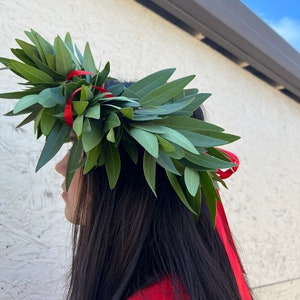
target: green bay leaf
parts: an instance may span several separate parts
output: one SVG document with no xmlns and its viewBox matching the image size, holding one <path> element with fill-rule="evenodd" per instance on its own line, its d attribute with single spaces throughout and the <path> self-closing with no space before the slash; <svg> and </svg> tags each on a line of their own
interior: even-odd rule
<svg viewBox="0 0 300 300">
<path fill-rule="evenodd" d="M 173 129 L 166 127 L 164 133 L 161 134 L 162 137 L 171 142 L 176 144 L 192 153 L 197 154 L 199 153 L 190 140 L 189 140 L 183 135 L 177 131 Z"/>
<path fill-rule="evenodd" d="M 66 140 L 70 133 L 70 127 L 57 121 L 55 125 L 46 139 L 46 142 L 43 149 L 37 165 L 36 170 L 37 171 L 43 166 L 51 159 L 52 159 L 59 150 Z"/>
<path fill-rule="evenodd" d="M 224 131 L 224 129 L 220 127 L 210 123 L 196 119 L 190 118 L 191 117 L 179 116 L 169 116 L 171 117 L 166 117 L 158 120 L 154 120 L 152 123 L 159 125 L 167 126 L 172 128 L 175 129 L 186 130 L 195 132 L 202 131 L 209 131 L 220 132 Z"/>
<path fill-rule="evenodd" d="M 8 64 L 8 66 L 11 70 L 15 72 L 25 79 L 33 83 L 38 82 L 36 83 L 41 83 L 45 82 L 45 83 L 49 82 L 53 82 L 53 78 L 46 73 L 34 67 L 25 64 L 20 62 L 11 60 Z"/>
<path fill-rule="evenodd" d="M 204 172 L 200 172 L 200 182 L 202 189 L 204 195 L 207 203 L 211 219 L 213 224 L 215 224 L 216 218 L 216 211 L 217 201 L 220 201 L 220 198 L 216 191 L 215 187 L 211 178 L 208 172 L 202 171 Z"/>
<path fill-rule="evenodd" d="M 164 104 L 174 97 L 189 83 L 193 80 L 195 76 L 194 75 L 190 75 L 173 81 L 165 84 L 149 92 L 148 94 L 141 98 L 141 102 L 142 106 L 148 106 L 146 105 L 156 106 Z"/>
<path fill-rule="evenodd" d="M 156 135 L 159 143 L 159 149 L 164 152 L 171 152 L 175 151 L 175 148 L 173 144 L 169 142 L 165 139 L 158 135 Z"/>
<path fill-rule="evenodd" d="M 107 134 L 107 137 L 106 137 L 108 141 L 113 142 L 111 143 L 115 143 L 116 140 L 115 137 L 114 129 L 112 127 Z"/>
<path fill-rule="evenodd" d="M 120 155 L 117 147 L 115 147 L 113 143 L 108 142 L 104 142 L 103 145 L 103 151 L 104 155 L 105 167 L 109 183 L 110 189 L 112 189 L 115 187 L 119 177 L 121 169 L 121 164 Z"/>
<path fill-rule="evenodd" d="M 91 127 L 91 131 L 87 131 L 83 130 L 82 134 L 82 138 L 83 148 L 86 153 L 88 152 L 95 147 L 102 141 L 104 135 L 103 132 L 102 123 L 96 120 L 90 119 L 89 122 Z M 86 118 L 85 121 L 87 120 Z"/>
<path fill-rule="evenodd" d="M 45 108 L 49 108 L 54 107 L 58 104 L 60 104 L 64 103 L 64 98 L 62 95 L 61 87 L 58 87 L 54 88 L 49 88 L 42 90 L 38 96 L 38 103 Z"/>
<path fill-rule="evenodd" d="M 209 155 L 205 153 L 200 153 L 197 155 L 195 155 L 191 153 L 186 153 L 185 158 L 189 161 L 199 166 L 207 168 L 214 170 L 225 168 L 231 168 L 236 165 L 232 163 L 227 161 L 228 160 L 224 161 L 220 159 Z"/>
<path fill-rule="evenodd" d="M 81 141 L 80 140 L 76 140 L 73 144 L 71 149 L 70 150 L 70 154 L 68 159 L 66 175 L 66 189 L 68 192 L 69 187 L 76 170 L 80 167 L 80 158 L 81 160 L 83 150 Z"/>
<path fill-rule="evenodd" d="M 73 108 L 77 115 L 79 115 L 83 114 L 83 113 L 86 109 L 89 104 L 89 101 L 73 101 L 72 104 Z"/>
<path fill-rule="evenodd" d="M 186 167 L 185 166 L 184 175 L 184 181 L 188 191 L 192 196 L 195 196 L 198 190 L 200 183 L 200 177 L 198 172 L 190 168 Z"/>
<path fill-rule="evenodd" d="M 197 214 L 193 209 L 189 203 L 181 186 L 175 174 L 172 173 L 167 170 L 166 169 L 166 173 L 168 178 L 171 185 L 175 191 L 179 198 L 182 202 L 187 208 L 189 210 L 195 215 L 197 215 Z"/>
<path fill-rule="evenodd" d="M 97 72 L 97 68 L 95 67 L 95 63 L 93 57 L 93 56 L 90 49 L 89 43 L 87 43 L 84 50 L 83 61 L 83 66 L 85 70 L 90 72 L 95 73 Z"/>
<path fill-rule="evenodd" d="M 90 118 L 96 119 L 100 119 L 101 107 L 99 103 L 97 103 L 87 109 L 85 113 L 85 117 Z"/>
<path fill-rule="evenodd" d="M 179 171 L 178 171 L 170 157 L 168 155 L 161 152 L 160 152 L 158 157 L 156 161 L 162 167 L 172 173 L 180 176 L 181 175 Z"/>
<path fill-rule="evenodd" d="M 28 95 L 21 98 L 17 103 L 14 108 L 13 113 L 16 114 L 28 108 L 37 103 L 38 103 L 38 95 L 34 94 L 32 95 Z"/>
<path fill-rule="evenodd" d="M 134 112 L 133 108 L 129 107 L 123 107 L 125 108 L 121 108 L 120 111 L 124 117 L 129 118 L 127 119 L 133 120 L 134 116 Z"/>
<path fill-rule="evenodd" d="M 28 65 L 32 65 L 30 66 L 36 67 L 36 65 L 31 59 L 32 56 L 29 58 L 26 54 L 22 49 L 11 49 L 11 51 L 17 58 L 23 62 Z"/>
<path fill-rule="evenodd" d="M 110 113 L 105 121 L 104 128 L 103 130 L 105 134 L 107 132 L 112 128 L 115 128 L 121 125 L 120 119 L 119 118 L 117 114 L 115 113 Z"/>
<path fill-rule="evenodd" d="M 48 136 L 55 124 L 57 119 L 53 116 L 52 111 L 48 109 L 45 109 L 41 118 L 40 122 L 40 126 L 42 133 L 46 136 Z"/>
<path fill-rule="evenodd" d="M 145 150 L 154 157 L 157 158 L 158 156 L 158 152 L 159 148 L 158 141 L 156 135 L 146 131 L 139 129 L 135 128 L 131 128 L 129 131 L 129 133 Z"/>
<path fill-rule="evenodd" d="M 97 146 L 90 150 L 87 154 L 87 156 L 84 169 L 83 172 L 83 174 L 87 174 L 90 171 L 97 165 L 99 156 L 100 156 L 101 149 L 100 145 L 97 145 Z"/>
<path fill-rule="evenodd" d="M 134 83 L 128 88 L 127 88 L 123 94 L 125 96 L 129 97 L 136 96 L 143 97 L 150 93 L 150 92 L 163 85 L 164 85 L 171 76 L 175 71 L 175 70 L 176 69 L 172 68 L 171 69 L 167 69 L 159 71 L 149 75 Z"/>
<path fill-rule="evenodd" d="M 56 63 L 56 72 L 66 77 L 73 68 L 73 64 L 71 56 L 67 47 L 63 41 L 58 35 L 55 40 Z"/>
<path fill-rule="evenodd" d="M 83 115 L 80 115 L 76 117 L 73 123 L 72 129 L 75 131 L 77 137 L 80 138 L 82 134 L 83 128 L 83 123 L 84 119 Z"/>
<path fill-rule="evenodd" d="M 156 158 L 151 155 L 146 151 L 144 152 L 143 161 L 143 170 L 146 180 L 148 184 L 155 196 L 157 196 L 156 193 L 155 187 L 156 179 Z"/>
<path fill-rule="evenodd" d="M 191 141 L 194 146 L 197 147 L 202 147 L 204 148 L 218 146 L 222 145 L 227 144 L 227 141 L 219 139 L 206 135 L 198 133 L 192 132 L 185 130 L 178 130 L 178 131 Z"/>
</svg>

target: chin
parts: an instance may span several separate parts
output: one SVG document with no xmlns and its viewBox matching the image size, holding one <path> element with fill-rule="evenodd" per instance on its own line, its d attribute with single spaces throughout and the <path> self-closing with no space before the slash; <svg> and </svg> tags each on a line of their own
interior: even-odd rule
<svg viewBox="0 0 300 300">
<path fill-rule="evenodd" d="M 65 211 L 65 217 L 67 220 L 68 221 L 73 224 L 74 224 L 74 217 L 70 212 L 68 208 L 66 206 Z"/>
</svg>

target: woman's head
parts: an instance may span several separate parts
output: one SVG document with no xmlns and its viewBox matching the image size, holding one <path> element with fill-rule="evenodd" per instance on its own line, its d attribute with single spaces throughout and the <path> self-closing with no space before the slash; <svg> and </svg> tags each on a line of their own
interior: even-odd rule
<svg viewBox="0 0 300 300">
<path fill-rule="evenodd" d="M 37 170 L 54 157 L 73 130 L 76 134 L 77 140 L 71 150 L 57 166 L 57 171 L 66 177 L 63 187 L 63 196 L 66 203 L 66 217 L 74 224 L 73 257 L 68 297 L 72 299 L 124 299 L 143 287 L 164 278 L 171 278 L 175 284 L 178 279 L 192 299 L 239 299 L 234 279 L 224 249 L 212 225 L 207 207 L 199 194 L 203 190 L 213 216 L 217 194 L 212 180 L 217 169 L 232 166 L 214 147 L 233 142 L 237 137 L 223 133 L 220 127 L 190 118 L 194 110 L 210 96 L 186 87 L 193 80 L 194 75 L 168 81 L 176 69 L 165 69 L 146 76 L 128 87 L 113 81 L 112 86 L 108 87 L 110 64 L 106 64 L 102 70 L 97 70 L 87 45 L 83 55 L 75 48 L 68 34 L 65 40 L 57 36 L 53 45 L 47 42 L 40 43 L 42 37 L 32 30 L 26 33 L 34 43 L 30 46 L 38 53 L 50 53 L 57 62 L 56 52 L 66 58 L 64 66 L 50 72 L 42 58 L 23 57 L 24 68 L 35 70 L 37 76 L 18 72 L 13 59 L 1 59 L 5 66 L 27 80 L 28 89 L 13 93 L 9 97 L 20 96 L 20 100 L 10 114 L 29 114 L 19 126 L 34 120 L 36 136 L 45 135 L 46 141 L 37 165 Z M 191 203 L 201 206 L 201 214 L 197 221 L 191 211 L 195 210 Z M 139 157 L 137 164 L 133 162 Z M 83 166 L 83 171 L 77 167 Z"/>
<path fill-rule="evenodd" d="M 213 229 L 206 204 L 202 202 L 202 208 L 199 221 L 195 221 L 194 215 L 185 207 L 172 187 L 163 168 L 157 165 L 156 174 L 156 186 L 157 198 L 153 193 L 145 178 L 143 170 L 143 161 L 141 152 L 136 165 L 125 150 L 121 149 L 120 153 L 122 164 L 120 176 L 116 187 L 111 191 L 104 165 L 99 167 L 84 175 L 77 173 L 74 178 L 75 182 L 80 178 L 79 185 L 71 183 L 66 202 L 66 207 L 77 202 L 76 208 L 68 219 L 75 224 L 82 224 L 74 226 L 74 253 L 69 295 L 70 299 L 124 299 L 140 289 L 165 277 L 170 277 L 176 283 L 178 278 L 187 292 L 196 298 L 200 295 L 205 298 L 211 292 L 211 299 L 217 299 L 218 294 L 230 295 L 228 299 L 239 299 L 235 294 L 235 284 L 228 269 L 226 254 L 219 250 L 219 241 Z M 62 173 L 60 168 L 66 164 L 67 156 L 57 166 L 57 170 Z M 218 283 L 218 291 L 214 290 L 213 281 Z M 220 251 L 216 258 L 214 253 Z M 180 300 L 180 288 L 178 288 L 179 298 Z"/>
<path fill-rule="evenodd" d="M 62 196 L 65 202 L 65 215 L 68 221 L 78 224 L 83 224 L 83 219 L 86 218 L 86 209 L 93 207 L 92 211 L 94 214 L 96 210 L 95 206 L 98 207 L 99 203 L 93 203 L 93 201 L 98 201 L 101 194 L 107 196 L 112 192 L 108 185 L 107 174 L 103 166 L 93 170 L 89 173 L 83 176 L 82 169 L 77 169 L 71 182 L 70 186 L 67 191 L 66 184 L 66 180 L 63 181 L 62 188 L 63 191 Z M 129 190 L 134 191 L 141 188 L 144 193 L 147 189 L 147 193 L 151 194 L 151 190 L 149 189 L 144 176 L 142 161 L 143 159 L 141 153 L 139 154 L 138 164 L 132 162 L 126 151 L 122 150 L 121 155 L 122 171 L 115 191 L 119 194 L 128 193 Z M 70 155 L 69 151 L 56 165 L 55 169 L 60 174 L 66 179 L 67 166 Z M 170 187 L 170 185 L 165 173 L 162 169 L 158 167 L 158 177 L 157 179 L 158 183 L 166 181 L 163 185 L 165 188 Z M 193 118 L 200 120 L 204 120 L 203 110 L 199 108 L 193 112 Z M 73 143 L 76 139 L 76 135 L 72 131 L 70 139 Z M 158 196 L 162 193 L 158 190 L 157 194 Z M 153 194 L 151 198 L 157 199 Z M 127 191 L 121 190 L 125 187 Z M 90 216 L 93 213 L 87 212 Z M 125 84 L 129 86 L 130 82 Z M 88 202 L 90 206 L 86 206 Z"/>
</svg>

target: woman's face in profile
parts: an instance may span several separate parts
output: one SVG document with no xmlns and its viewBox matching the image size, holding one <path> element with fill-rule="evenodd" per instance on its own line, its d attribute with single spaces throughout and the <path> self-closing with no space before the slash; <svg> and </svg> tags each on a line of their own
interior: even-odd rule
<svg viewBox="0 0 300 300">
<path fill-rule="evenodd" d="M 62 187 L 63 192 L 62 193 L 62 197 L 64 200 L 66 205 L 65 208 L 65 215 L 66 219 L 72 223 L 74 223 L 75 213 L 76 208 L 78 200 L 80 187 L 80 183 L 81 169 L 77 169 L 72 180 L 70 185 L 68 191 L 66 191 L 66 181 L 65 179 L 62 185 Z M 65 178 L 66 176 L 67 165 L 70 153 L 69 151 L 62 159 L 61 161 L 57 163 L 55 167 L 56 171 L 60 174 Z"/>
</svg>

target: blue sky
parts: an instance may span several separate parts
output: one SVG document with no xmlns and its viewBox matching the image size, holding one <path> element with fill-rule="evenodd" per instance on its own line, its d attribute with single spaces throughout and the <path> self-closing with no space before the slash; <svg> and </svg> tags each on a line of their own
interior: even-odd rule
<svg viewBox="0 0 300 300">
<path fill-rule="evenodd" d="M 300 0 L 286 0 L 282 1 L 278 0 L 243 0 L 241 1 L 269 25 L 277 32 L 295 48 L 300 52 Z"/>
</svg>

